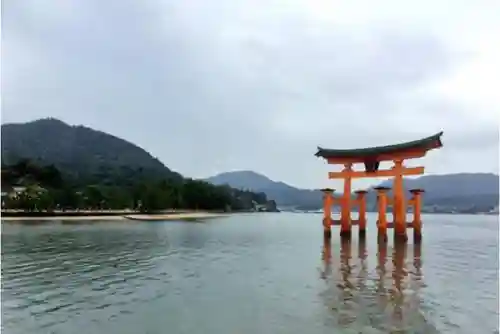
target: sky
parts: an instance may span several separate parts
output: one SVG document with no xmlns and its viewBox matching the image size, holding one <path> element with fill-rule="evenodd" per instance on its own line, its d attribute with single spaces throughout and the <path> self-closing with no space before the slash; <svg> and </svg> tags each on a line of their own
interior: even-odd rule
<svg viewBox="0 0 500 334">
<path fill-rule="evenodd" d="M 2 123 L 23 122 L 46 117 L 55 117 L 73 125 L 81 124 L 121 137 L 145 149 L 170 168 L 186 176 L 199 178 L 235 170 L 253 170 L 277 181 L 304 188 L 340 187 L 339 183 L 327 179 L 327 172 L 338 169 L 315 157 L 317 146 L 344 149 L 392 144 L 422 138 L 444 130 L 443 147 L 408 165 L 425 165 L 427 174 L 470 172 L 499 172 L 500 66 L 500 0 L 387 1 L 203 0 L 178 1 L 156 0 L 2 0 Z M 363 188 L 382 179 L 365 179 L 354 182 L 354 188 Z"/>
</svg>

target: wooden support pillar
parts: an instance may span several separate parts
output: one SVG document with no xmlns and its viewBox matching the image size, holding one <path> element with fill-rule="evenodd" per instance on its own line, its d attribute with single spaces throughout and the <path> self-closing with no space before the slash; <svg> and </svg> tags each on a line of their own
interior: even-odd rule
<svg viewBox="0 0 500 334">
<path fill-rule="evenodd" d="M 386 272 L 387 250 L 387 243 L 383 242 L 385 243 L 378 243 L 377 250 L 377 265 L 376 270 L 378 273 L 378 278 L 377 280 L 378 282 L 376 291 L 380 293 L 380 296 L 385 296 L 385 290 Z"/>
<path fill-rule="evenodd" d="M 413 223 L 414 242 L 421 242 L 422 232 L 421 209 L 422 203 L 422 193 L 425 191 L 422 189 L 411 189 L 410 191 L 413 195 L 412 201 L 413 205 Z"/>
<path fill-rule="evenodd" d="M 340 271 L 342 276 L 342 280 L 343 284 L 347 287 L 351 285 L 350 279 L 351 273 L 351 268 L 350 263 L 352 247 L 351 240 L 350 238 L 341 238 L 340 253 Z"/>
<path fill-rule="evenodd" d="M 360 237 L 364 237 L 366 233 L 366 195 L 367 191 L 361 190 L 359 190 L 355 192 L 357 195 L 357 201 L 359 206 L 358 209 L 359 214 L 358 218 L 359 230 L 359 235 Z"/>
<path fill-rule="evenodd" d="M 413 248 L 413 262 L 415 270 L 415 274 L 417 278 L 421 278 L 422 276 L 422 270 L 421 272 L 422 262 L 421 243 L 414 243 Z"/>
<path fill-rule="evenodd" d="M 329 238 L 325 237 L 323 241 L 322 258 L 324 266 L 323 270 L 321 273 L 321 278 L 323 279 L 327 279 L 331 274 L 332 269 L 331 268 L 331 243 Z"/>
<path fill-rule="evenodd" d="M 394 160 L 394 165 L 393 169 L 395 173 L 393 185 L 393 193 L 394 197 L 393 200 L 394 234 L 394 238 L 400 241 L 407 241 L 406 222 L 406 206 L 404 193 L 403 180 L 403 171 L 404 173 L 403 160 L 399 160 Z"/>
<path fill-rule="evenodd" d="M 395 239 L 392 258 L 393 266 L 392 274 L 393 284 L 392 291 L 394 292 L 393 297 L 393 301 L 394 305 L 392 317 L 395 326 L 400 327 L 403 323 L 404 295 L 405 297 L 403 284 L 406 274 L 407 276 L 407 271 L 405 267 L 405 262 L 407 251 L 408 245 L 406 241 L 402 240 Z"/>
<path fill-rule="evenodd" d="M 405 272 L 405 262 L 407 251 L 407 243 L 398 240 L 394 243 L 392 260 L 393 262 L 393 272 L 392 274 L 394 286 L 398 291 L 402 291 L 402 281 L 404 280 Z"/>
<path fill-rule="evenodd" d="M 331 230 L 332 220 L 331 213 L 332 215 L 333 194 L 334 190 L 329 188 L 321 189 L 322 193 L 323 191 L 323 209 L 324 213 L 323 224 L 324 237 L 327 238 L 331 238 Z"/>
<path fill-rule="evenodd" d="M 387 204 L 387 192 L 391 188 L 383 187 L 376 187 L 374 188 L 377 192 L 378 217 L 378 224 L 377 222 L 378 232 L 378 240 L 383 242 L 387 242 L 387 218 L 386 214 Z"/>
<path fill-rule="evenodd" d="M 368 268 L 366 259 L 367 259 L 366 241 L 366 237 L 360 237 L 358 241 L 358 251 L 359 267 L 358 278 L 356 284 L 358 288 L 361 293 L 366 290 L 366 283 L 368 275 Z"/>
<path fill-rule="evenodd" d="M 362 261 L 366 260 L 367 256 L 366 242 L 366 238 L 360 238 L 358 241 L 358 258 Z"/>
<path fill-rule="evenodd" d="M 352 177 L 350 173 L 352 172 L 352 163 L 346 163 L 343 172 L 345 173 L 344 184 L 344 188 L 341 207 L 341 222 L 340 237 L 351 237 L 351 205 Z"/>
</svg>

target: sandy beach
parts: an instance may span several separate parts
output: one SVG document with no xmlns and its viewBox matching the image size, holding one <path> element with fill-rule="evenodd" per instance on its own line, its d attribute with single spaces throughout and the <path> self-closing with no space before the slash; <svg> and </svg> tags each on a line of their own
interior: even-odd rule
<svg viewBox="0 0 500 334">
<path fill-rule="evenodd" d="M 18 221 L 56 221 L 60 220 L 69 221 L 156 221 L 179 220 L 203 219 L 220 217 L 227 215 L 221 213 L 199 212 L 181 212 L 177 213 L 171 213 L 147 215 L 148 214 L 129 214 L 125 215 L 121 214 L 113 215 L 99 215 L 72 216 L 56 215 L 58 216 L 32 217 L 22 217 L 18 216 L 14 217 L 6 217 L 2 216 L 0 220 L 5 221 L 13 222 Z"/>
</svg>

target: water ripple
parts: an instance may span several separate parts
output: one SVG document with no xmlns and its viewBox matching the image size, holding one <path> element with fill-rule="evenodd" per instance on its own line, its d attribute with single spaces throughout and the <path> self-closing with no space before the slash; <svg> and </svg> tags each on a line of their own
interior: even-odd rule
<svg viewBox="0 0 500 334">
<path fill-rule="evenodd" d="M 424 244 L 420 246 L 395 244 L 379 245 L 372 239 L 341 242 L 335 238 L 324 244 L 320 234 L 320 218 L 313 215 L 267 215 L 242 216 L 204 224 L 163 223 L 147 224 L 96 224 L 27 226 L 5 225 L 2 232 L 2 330 L 6 333 L 76 333 L 87 332 L 112 334 L 163 332 L 166 327 L 173 333 L 322 333 L 342 330 L 362 333 L 494 333 L 498 324 L 498 222 L 478 220 L 465 225 L 463 218 L 448 218 L 440 225 L 438 220 L 426 225 Z M 463 233 L 464 226 L 470 226 L 467 233 Z"/>
</svg>

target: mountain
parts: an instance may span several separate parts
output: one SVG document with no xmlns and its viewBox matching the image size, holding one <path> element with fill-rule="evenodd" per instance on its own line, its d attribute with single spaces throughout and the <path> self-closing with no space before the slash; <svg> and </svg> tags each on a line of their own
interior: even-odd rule
<svg viewBox="0 0 500 334">
<path fill-rule="evenodd" d="M 226 184 L 238 189 L 245 189 L 256 188 L 261 189 L 269 187 L 270 185 L 279 187 L 279 183 L 271 180 L 265 176 L 252 171 L 239 171 L 235 172 L 228 172 L 219 174 L 206 180 L 212 183 L 218 185 L 222 185 Z"/>
<path fill-rule="evenodd" d="M 276 211 L 275 202 L 267 199 L 265 194 L 215 186 L 201 180 L 186 179 L 171 170 L 145 150 L 125 140 L 106 133 L 82 126 L 72 126 L 54 118 L 47 118 L 21 124 L 2 124 L 1 129 L 2 169 L 2 190 L 11 191 L 15 185 L 31 189 L 45 189 L 44 196 L 13 197 L 9 204 L 13 208 L 33 209 L 38 206 L 47 208 L 57 206 L 73 208 L 89 207 L 93 208 L 100 207 L 124 209 L 130 207 L 153 210 L 176 208 L 185 209 L 249 210 Z M 33 204 L 42 197 L 44 203 Z"/>
<path fill-rule="evenodd" d="M 1 131 L 2 164 L 11 164 L 23 159 L 30 159 L 41 165 L 53 164 L 62 171 L 79 177 L 83 176 L 101 174 L 111 174 L 118 169 L 139 170 L 150 175 L 156 175 L 162 178 L 181 179 L 180 174 L 174 172 L 169 169 L 161 162 L 143 149 L 127 141 L 109 134 L 83 126 L 72 126 L 54 118 L 47 118 L 25 123 L 2 124 Z"/>
<path fill-rule="evenodd" d="M 437 197 L 445 197 L 471 195 L 498 194 L 499 190 L 499 176 L 491 173 L 457 173 L 459 174 L 428 175 L 417 178 L 406 178 L 404 184 L 405 189 L 420 188 L 424 189 L 430 195 Z M 392 180 L 391 179 L 381 183 L 382 186 L 392 187 Z"/>
<path fill-rule="evenodd" d="M 236 171 L 218 174 L 205 180 L 216 185 L 228 185 L 234 188 L 243 189 L 248 189 L 253 191 L 264 192 L 269 198 L 273 198 L 279 206 L 299 206 L 315 208 L 321 206 L 322 194 L 320 190 L 315 190 L 299 189 L 284 183 L 274 181 L 262 175 L 252 171 Z"/>
<path fill-rule="evenodd" d="M 459 173 L 455 174 L 429 175 L 416 178 L 406 178 L 404 184 L 406 190 L 417 188 L 425 189 L 424 200 L 424 205 L 429 206 L 435 206 L 445 208 L 452 208 L 461 211 L 467 210 L 478 211 L 488 211 L 498 205 L 499 197 L 499 176 L 491 173 Z M 381 183 L 382 186 L 392 187 L 392 180 L 388 180 Z M 371 190 L 369 195 L 374 203 L 375 194 Z"/>
<path fill-rule="evenodd" d="M 479 173 L 462 173 L 458 174 L 430 175 L 412 179 L 405 179 L 405 189 L 420 188 L 425 189 L 424 204 L 428 206 L 439 206 L 447 208 L 457 208 L 465 210 L 469 208 L 475 208 L 480 211 L 485 211 L 498 205 L 499 191 L 499 176 L 495 174 Z M 299 189 L 281 182 L 277 182 L 257 173 L 250 171 L 237 171 L 219 174 L 206 180 L 217 185 L 227 184 L 232 187 L 252 190 L 266 193 L 270 197 L 274 199 L 281 206 L 293 206 L 314 209 L 322 207 L 322 193 L 318 190 Z M 374 189 L 369 189 L 368 198 L 368 207 L 374 209 L 376 197 Z M 391 187 L 392 179 L 381 183 L 380 185 Z"/>
</svg>

